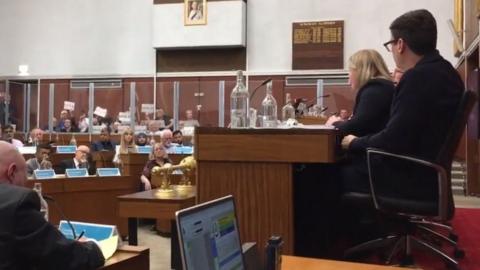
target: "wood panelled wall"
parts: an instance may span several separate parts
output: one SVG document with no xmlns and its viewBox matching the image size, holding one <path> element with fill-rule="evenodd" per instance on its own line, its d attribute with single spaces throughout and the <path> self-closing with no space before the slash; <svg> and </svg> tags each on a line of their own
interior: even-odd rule
<svg viewBox="0 0 480 270">
<path fill-rule="evenodd" d="M 219 81 L 225 80 L 225 126 L 229 123 L 230 94 L 236 82 L 234 76 L 221 76 L 217 77 L 184 77 L 158 78 L 156 88 L 156 100 L 157 108 L 163 108 L 168 115 L 173 116 L 173 90 L 175 81 L 180 82 L 180 101 L 179 118 L 184 119 L 185 110 L 190 109 L 194 111 L 194 116 L 204 126 L 218 126 Z M 153 103 L 153 78 L 123 78 L 122 89 L 104 88 L 95 90 L 95 99 L 94 106 L 99 106 L 107 109 L 109 116 L 115 118 L 120 111 L 125 111 L 129 110 L 130 94 L 130 82 L 136 82 L 138 113 L 142 103 Z M 82 112 L 88 112 L 88 89 L 72 89 L 68 79 L 56 79 L 54 80 L 42 80 L 39 87 L 40 105 L 38 112 L 40 116 L 40 127 L 46 127 L 48 123 L 49 84 L 53 82 L 55 86 L 54 109 L 54 116 L 58 119 L 65 101 L 75 101 L 75 110 L 73 114 L 77 120 Z M 281 115 L 281 109 L 285 103 L 285 94 L 290 92 L 293 98 L 306 98 L 309 104 L 315 103 L 316 91 L 316 86 L 285 86 L 285 76 L 250 76 L 248 88 L 251 94 L 266 78 L 273 78 L 273 94 L 278 104 L 279 119 Z M 324 99 L 325 105 L 329 108 L 327 113 L 333 113 L 343 109 L 352 110 L 355 93 L 351 91 L 348 85 L 325 86 L 325 94 L 330 94 L 330 97 Z M 251 98 L 251 107 L 258 109 L 257 115 L 261 114 L 261 103 L 265 95 L 265 86 L 261 86 Z M 17 85 L 10 91 L 16 93 L 11 96 L 15 102 L 14 107 L 23 108 L 23 90 L 21 85 Z M 23 129 L 23 110 L 18 108 L 16 114 L 18 121 L 18 131 Z M 36 125 L 37 109 L 31 112 L 31 129 Z M 37 97 L 32 95 L 32 108 L 36 106 Z M 144 115 L 140 113 L 140 117 L 144 120 Z"/>
</svg>

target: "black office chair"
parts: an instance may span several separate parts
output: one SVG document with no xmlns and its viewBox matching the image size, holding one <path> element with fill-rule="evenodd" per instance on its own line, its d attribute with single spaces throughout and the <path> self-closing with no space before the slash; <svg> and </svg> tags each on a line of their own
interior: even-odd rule
<svg viewBox="0 0 480 270">
<path fill-rule="evenodd" d="M 352 258 L 356 254 L 366 251 L 392 245 L 394 245 L 385 263 L 390 264 L 399 251 L 403 250 L 401 261 L 402 266 L 414 264 L 411 249 L 413 243 L 421 246 L 439 256 L 451 267 L 458 269 L 458 262 L 444 251 L 441 244 L 443 242 L 450 244 L 454 249 L 454 258 L 462 258 L 465 254 L 457 245 L 457 237 L 449 223 L 454 214 L 454 205 L 451 184 L 451 165 L 469 115 L 476 101 L 476 96 L 474 92 L 467 90 L 463 94 L 452 125 L 446 139 L 435 161 L 429 161 L 409 156 L 395 154 L 377 149 L 367 149 L 367 157 L 371 194 L 353 192 L 342 194 L 342 200 L 359 205 L 367 205 L 372 203 L 382 217 L 392 220 L 398 225 L 396 233 L 364 243 L 349 249 L 344 254 L 344 258 Z"/>
</svg>

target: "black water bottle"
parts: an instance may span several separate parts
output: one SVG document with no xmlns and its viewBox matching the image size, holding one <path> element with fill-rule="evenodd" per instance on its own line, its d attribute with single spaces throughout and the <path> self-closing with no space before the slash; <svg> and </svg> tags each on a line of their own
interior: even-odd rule
<svg viewBox="0 0 480 270">
<path fill-rule="evenodd" d="M 280 270 L 281 268 L 281 259 L 283 243 L 282 238 L 279 236 L 274 236 L 270 237 L 267 243 L 266 250 L 266 257 L 265 270 Z"/>
</svg>

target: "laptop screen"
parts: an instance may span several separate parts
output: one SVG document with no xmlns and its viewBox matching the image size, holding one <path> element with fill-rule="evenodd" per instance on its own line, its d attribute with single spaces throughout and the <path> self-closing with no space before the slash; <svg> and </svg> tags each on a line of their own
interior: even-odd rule
<svg viewBox="0 0 480 270">
<path fill-rule="evenodd" d="M 233 196 L 228 196 L 176 212 L 176 217 L 183 265 L 185 270 L 208 269 L 230 270 L 231 269 L 240 270 L 244 269 L 242 251 L 235 211 L 235 206 Z"/>
</svg>

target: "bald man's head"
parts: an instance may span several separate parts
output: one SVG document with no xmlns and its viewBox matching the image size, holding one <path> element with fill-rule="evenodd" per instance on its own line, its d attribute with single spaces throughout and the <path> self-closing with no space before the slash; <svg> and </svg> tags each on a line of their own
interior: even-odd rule
<svg viewBox="0 0 480 270">
<path fill-rule="evenodd" d="M 90 150 L 88 146 L 84 145 L 79 145 L 81 146 L 78 146 L 76 151 L 75 154 L 75 159 L 81 163 L 87 162 L 87 157 L 90 152 Z"/>
<path fill-rule="evenodd" d="M 4 183 L 11 184 L 19 186 L 24 186 L 27 178 L 26 173 L 26 165 L 25 161 L 23 157 L 13 145 L 3 141 L 0 141 L 0 183 Z"/>
</svg>

